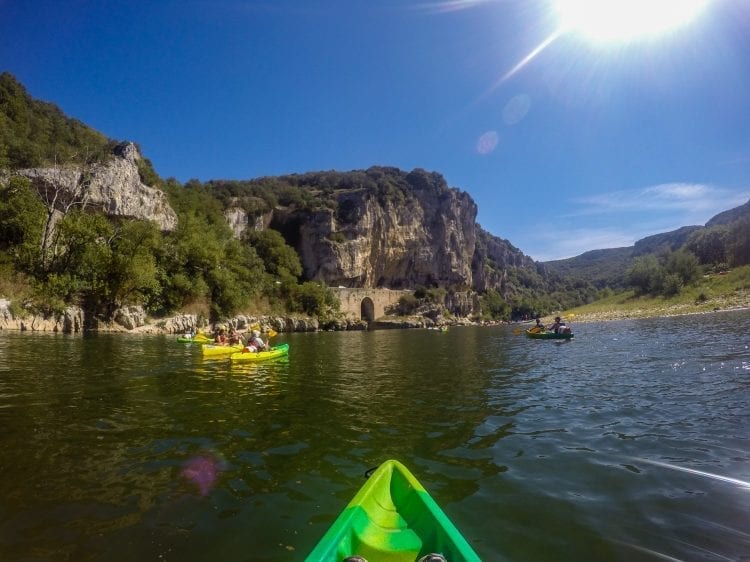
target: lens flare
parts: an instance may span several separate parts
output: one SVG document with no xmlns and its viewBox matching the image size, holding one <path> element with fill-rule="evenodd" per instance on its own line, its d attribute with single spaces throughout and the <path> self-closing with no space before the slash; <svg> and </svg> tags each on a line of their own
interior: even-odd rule
<svg viewBox="0 0 750 562">
<path fill-rule="evenodd" d="M 689 23 L 701 13 L 710 1 L 706 0 L 557 0 L 555 6 L 559 17 L 561 28 L 566 31 L 579 34 L 592 41 L 601 43 L 629 41 L 650 36 L 657 36 L 672 31 Z"/>
<path fill-rule="evenodd" d="M 190 459 L 185 463 L 181 472 L 182 477 L 196 485 L 201 495 L 206 496 L 213 488 L 220 472 L 220 463 L 213 455 L 200 455 Z"/>
<path fill-rule="evenodd" d="M 476 149 L 479 154 L 485 155 L 489 154 L 495 150 L 499 141 L 499 137 L 497 131 L 488 131 L 483 134 L 479 138 L 476 145 Z"/>
<path fill-rule="evenodd" d="M 513 97 L 505 106 L 502 113 L 503 121 L 508 125 L 513 125 L 521 121 L 527 114 L 531 106 L 531 98 L 526 94 L 520 94 Z"/>
</svg>

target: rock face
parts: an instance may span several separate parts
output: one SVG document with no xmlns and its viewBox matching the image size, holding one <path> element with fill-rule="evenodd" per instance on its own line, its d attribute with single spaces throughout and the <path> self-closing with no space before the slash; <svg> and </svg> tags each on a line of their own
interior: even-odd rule
<svg viewBox="0 0 750 562">
<path fill-rule="evenodd" d="M 482 293 L 491 288 L 496 290 L 505 297 L 507 293 L 507 272 L 509 268 L 535 268 L 535 262 L 506 240 L 494 236 L 485 231 L 481 227 L 477 227 L 477 242 L 472 262 L 473 279 L 472 288 L 476 291 Z"/>
<path fill-rule="evenodd" d="M 84 318 L 83 311 L 78 307 L 72 306 L 65 309 L 62 313 L 49 317 L 44 317 L 39 315 L 27 314 L 21 317 L 15 316 L 11 310 L 11 303 L 6 299 L 0 297 L 0 330 L 9 330 L 51 332 L 76 333 L 81 332 L 84 326 Z"/>
<path fill-rule="evenodd" d="M 147 314 L 142 306 L 129 306 L 127 307 L 123 307 L 115 311 L 114 318 L 115 322 L 129 330 L 146 325 Z"/>
<path fill-rule="evenodd" d="M 408 173 L 392 168 L 373 168 L 364 171 L 350 173 L 363 182 L 375 178 L 369 187 L 350 187 L 355 181 L 345 174 L 338 181 L 347 185 L 347 189 L 331 189 L 324 180 L 306 187 L 321 192 L 328 191 L 336 204 L 303 211 L 285 208 L 275 208 L 269 227 L 279 230 L 299 254 L 306 279 L 320 280 L 331 287 L 409 289 L 420 287 L 444 287 L 457 294 L 466 291 L 484 292 L 491 287 L 506 295 L 508 268 L 535 268 L 534 261 L 505 240 L 492 236 L 476 224 L 477 205 L 467 193 L 448 186 L 441 175 L 418 169 Z M 457 314 L 478 308 L 472 297 L 467 296 L 446 304 Z"/>
<path fill-rule="evenodd" d="M 255 217 L 249 216 L 247 212 L 241 207 L 236 205 L 232 205 L 224 211 L 224 216 L 233 232 L 233 236 L 240 240 L 245 231 L 250 230 L 262 230 L 268 227 L 272 219 L 272 213 L 268 213 Z"/>
<path fill-rule="evenodd" d="M 85 171 L 77 167 L 53 168 L 39 168 L 16 170 L 15 174 L 69 190 L 74 190 L 83 179 L 83 174 L 87 174 L 88 187 L 86 188 L 87 204 L 101 209 L 108 215 L 155 221 L 163 231 L 171 231 L 177 226 L 177 215 L 169 204 L 165 193 L 160 190 L 146 186 L 140 179 L 137 162 L 141 157 L 133 143 L 123 143 L 117 147 L 112 158 L 105 163 L 93 165 L 90 170 Z"/>
<path fill-rule="evenodd" d="M 332 286 L 379 288 L 384 287 L 395 289 L 438 286 L 468 289 L 472 283 L 471 263 L 475 247 L 475 223 L 477 206 L 467 193 L 447 187 L 441 175 L 417 170 L 408 174 L 400 172 L 411 189 L 389 197 L 367 189 L 350 189 L 335 193 L 337 209 L 321 208 L 313 211 L 295 212 L 275 211 L 271 227 L 281 231 L 298 252 L 307 279 L 319 280 Z"/>
</svg>

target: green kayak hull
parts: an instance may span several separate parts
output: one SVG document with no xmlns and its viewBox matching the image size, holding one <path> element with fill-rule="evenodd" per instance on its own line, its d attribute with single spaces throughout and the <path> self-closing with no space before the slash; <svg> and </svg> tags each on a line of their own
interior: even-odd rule
<svg viewBox="0 0 750 562">
<path fill-rule="evenodd" d="M 569 333 L 558 333 L 545 331 L 541 332 L 531 332 L 530 330 L 526 330 L 527 337 L 534 339 L 555 339 L 568 340 L 573 338 L 575 334 Z"/>
<path fill-rule="evenodd" d="M 232 362 L 257 362 L 277 358 L 288 354 L 289 344 L 285 343 L 275 346 L 274 346 L 267 351 L 255 352 L 250 352 L 244 351 L 232 353 L 230 357 Z"/>
<path fill-rule="evenodd" d="M 349 556 L 361 556 L 369 562 L 385 561 L 392 562 L 414 562 L 426 554 L 441 553 L 449 562 L 477 561 L 481 560 L 447 516 L 419 482 L 404 465 L 394 460 L 388 460 L 377 469 L 353 498 L 305 560 L 305 562 L 339 562 Z"/>
</svg>

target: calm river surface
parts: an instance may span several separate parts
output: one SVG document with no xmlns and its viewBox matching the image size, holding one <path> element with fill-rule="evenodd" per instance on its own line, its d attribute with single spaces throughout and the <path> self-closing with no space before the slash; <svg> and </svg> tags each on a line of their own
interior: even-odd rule
<svg viewBox="0 0 750 562">
<path fill-rule="evenodd" d="M 750 560 L 750 311 L 675 318 L 575 325 L 573 342 L 537 341 L 513 334 L 513 327 L 453 328 L 447 333 L 419 330 L 279 335 L 275 340 L 290 342 L 290 358 L 258 366 L 232 366 L 228 359 L 204 361 L 198 348 L 161 336 L 103 335 L 79 336 L 0 333 L 0 561 L 144 561 L 301 561 L 364 481 L 363 472 L 389 458 L 399 459 L 413 471 L 485 561 L 565 561 Z"/>
</svg>

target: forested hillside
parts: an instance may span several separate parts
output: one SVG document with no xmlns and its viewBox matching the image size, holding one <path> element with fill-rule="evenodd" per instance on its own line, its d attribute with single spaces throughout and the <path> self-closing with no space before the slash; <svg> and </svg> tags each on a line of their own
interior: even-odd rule
<svg viewBox="0 0 750 562">
<path fill-rule="evenodd" d="M 403 303 L 402 312 L 409 313 L 428 301 L 455 302 L 451 294 L 474 292 L 482 306 L 473 314 L 484 319 L 520 318 L 576 306 L 630 286 L 644 292 L 675 292 L 706 269 L 717 270 L 750 262 L 750 204 L 721 214 L 703 227 L 688 227 L 640 240 L 634 247 L 595 251 L 567 260 L 536 264 L 510 242 L 485 231 L 475 223 L 476 205 L 467 193 L 447 185 L 441 174 L 418 169 L 407 171 L 377 165 L 366 170 L 313 172 L 245 180 L 179 181 L 160 178 L 150 161 L 130 145 L 104 136 L 65 114 L 51 103 L 34 100 L 12 75 L 0 74 L 0 296 L 10 298 L 16 311 L 52 314 L 72 303 L 83 306 L 93 318 L 109 318 L 118 307 L 136 303 L 155 315 L 189 310 L 215 319 L 246 311 L 336 316 L 337 303 L 326 285 L 412 288 L 417 296 Z M 132 170 L 142 194 L 149 185 L 167 194 L 172 220 L 160 223 L 111 212 L 116 203 L 93 206 L 89 197 L 95 175 L 108 166 Z M 111 197 L 123 197 L 114 183 Z"/>
<path fill-rule="evenodd" d="M 322 315 L 335 313 L 336 302 L 323 286 L 300 279 L 301 266 L 296 254 L 275 231 L 257 233 L 255 245 L 234 238 L 224 217 L 221 200 L 202 187 L 185 188 L 174 180 L 162 181 L 146 158 L 137 158 L 138 171 L 144 183 L 166 190 L 179 217 L 179 225 L 173 232 L 160 231 L 153 221 L 115 217 L 91 205 L 87 194 L 93 166 L 115 159 L 119 143 L 68 117 L 53 104 L 34 100 L 14 77 L 7 73 L 0 74 L 0 295 L 10 299 L 15 313 L 55 314 L 71 303 L 82 306 L 91 320 L 110 318 L 115 308 L 131 304 L 142 305 L 155 314 L 186 310 L 216 319 L 251 307 L 265 312 L 284 311 Z M 14 170 L 31 169 L 31 173 L 15 174 Z"/>
<path fill-rule="evenodd" d="M 23 86 L 10 74 L 6 72 L 0 75 L 0 168 L 30 168 L 66 162 L 99 159 L 109 154 L 116 143 L 77 120 L 66 117 L 60 109 L 53 104 L 35 100 L 28 94 Z"/>
<path fill-rule="evenodd" d="M 638 241 L 631 247 L 590 251 L 570 259 L 545 262 L 544 266 L 550 270 L 565 275 L 575 275 L 601 289 L 608 288 L 619 290 L 628 287 L 634 288 L 640 293 L 663 294 L 675 294 L 684 286 L 691 283 L 704 272 L 721 271 L 750 263 L 750 201 L 742 206 L 722 212 L 708 221 L 705 226 L 686 226 L 676 230 L 647 237 Z"/>
</svg>

